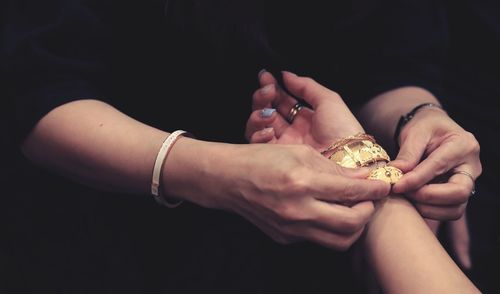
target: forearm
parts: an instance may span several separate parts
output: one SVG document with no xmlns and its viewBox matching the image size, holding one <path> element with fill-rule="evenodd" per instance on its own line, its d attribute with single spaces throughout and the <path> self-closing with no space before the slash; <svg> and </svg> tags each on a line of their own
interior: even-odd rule
<svg viewBox="0 0 500 294">
<path fill-rule="evenodd" d="M 390 197 L 383 203 L 368 226 L 366 234 L 365 244 L 369 260 L 384 291 L 388 293 L 479 293 L 479 291 L 461 271 L 449 256 L 413 206 L 406 200 L 399 197 Z"/>
<path fill-rule="evenodd" d="M 380 94 L 372 99 L 362 107 L 359 113 L 359 120 L 368 132 L 374 135 L 381 144 L 383 146 L 393 152 L 395 147 L 394 140 L 394 132 L 400 117 L 410 111 L 416 106 L 423 103 L 434 103 L 439 104 L 438 99 L 431 93 L 423 88 L 415 87 L 403 87 Z"/>
<path fill-rule="evenodd" d="M 125 115 L 109 105 L 96 100 L 79 100 L 61 106 L 53 110 L 40 120 L 22 144 L 22 148 L 26 157 L 40 165 L 88 185 L 111 190 L 135 193 L 148 193 L 154 161 L 163 139 L 169 134 L 143 124 Z"/>
<path fill-rule="evenodd" d="M 168 133 L 144 124 L 122 113 L 108 104 L 95 100 L 79 100 L 61 106 L 53 110 L 40 120 L 22 144 L 23 151 L 27 158 L 44 167 L 71 178 L 86 185 L 102 189 L 139 194 L 150 194 L 152 173 L 157 153 Z M 176 146 L 170 151 L 181 160 L 172 160 L 170 155 L 166 158 L 170 162 L 163 164 L 163 181 L 172 176 L 182 183 L 193 182 L 193 177 L 199 174 L 198 170 L 203 170 L 203 164 L 209 165 L 199 153 L 199 149 L 209 146 L 208 151 L 213 153 L 222 148 L 224 144 L 209 143 L 181 137 L 176 144 L 182 145 L 180 152 Z M 177 190 L 169 187 L 168 193 L 178 193 L 182 189 L 177 186 Z M 191 189 L 196 189 L 195 185 L 190 184 Z M 200 182 L 204 178 L 198 178 Z"/>
</svg>

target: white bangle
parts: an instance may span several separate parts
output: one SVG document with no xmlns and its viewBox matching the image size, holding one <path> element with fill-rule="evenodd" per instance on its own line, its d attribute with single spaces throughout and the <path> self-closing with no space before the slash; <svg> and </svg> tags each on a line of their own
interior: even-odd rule
<svg viewBox="0 0 500 294">
<path fill-rule="evenodd" d="M 162 173 L 162 168 L 166 158 L 169 152 L 174 144 L 177 140 L 180 135 L 187 133 L 187 132 L 182 130 L 178 130 L 171 133 L 164 141 L 157 155 L 154 166 L 152 178 L 151 188 L 151 192 L 154 198 L 158 203 L 166 206 L 172 208 L 179 206 L 183 202 L 181 201 L 174 203 L 169 203 L 163 196 L 161 192 L 160 182 L 160 178 Z"/>
</svg>

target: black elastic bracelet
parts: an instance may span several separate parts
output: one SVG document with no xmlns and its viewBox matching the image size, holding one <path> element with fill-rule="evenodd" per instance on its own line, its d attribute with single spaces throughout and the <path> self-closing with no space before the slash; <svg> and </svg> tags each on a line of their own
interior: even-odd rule
<svg viewBox="0 0 500 294">
<path fill-rule="evenodd" d="M 394 134 L 394 138 L 396 149 L 397 150 L 399 150 L 399 136 L 402 129 L 414 116 L 417 112 L 419 110 L 425 107 L 434 107 L 438 108 L 443 109 L 441 105 L 433 103 L 424 103 L 418 105 L 405 115 L 401 116 L 396 127 L 395 133 Z"/>
</svg>

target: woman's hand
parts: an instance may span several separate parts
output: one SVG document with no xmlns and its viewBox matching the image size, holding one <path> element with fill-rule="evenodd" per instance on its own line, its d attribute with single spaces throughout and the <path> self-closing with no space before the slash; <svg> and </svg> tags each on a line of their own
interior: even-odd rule
<svg viewBox="0 0 500 294">
<path fill-rule="evenodd" d="M 303 107 L 297 114 L 291 124 L 286 120 L 290 111 L 298 101 L 280 88 L 271 73 L 264 71 L 258 76 L 262 87 L 253 94 L 253 112 L 248 120 L 246 132 L 247 139 L 253 143 L 261 143 L 266 142 L 288 144 L 305 144 L 311 146 L 319 151 L 324 149 L 338 139 L 361 132 L 364 130 L 338 94 L 320 85 L 310 78 L 300 77 L 288 72 L 283 72 L 283 80 L 286 87 L 294 96 L 304 99 L 312 108 Z M 270 116 L 265 116 L 265 111 L 269 111 L 274 105 L 279 113 L 274 113 Z"/>
<path fill-rule="evenodd" d="M 202 142 L 195 140 L 184 138 L 177 142 L 167 159 L 164 184 L 165 194 L 178 195 L 180 199 L 189 201 L 205 207 L 228 210 L 243 216 L 276 241 L 284 244 L 307 240 L 338 250 L 345 250 L 358 239 L 375 210 L 372 201 L 384 198 L 389 194 L 390 186 L 382 181 L 364 180 L 369 171 L 364 169 L 345 169 L 327 159 L 311 147 L 303 145 L 257 144 L 236 145 Z M 204 157 L 195 157 L 203 149 Z"/>
<path fill-rule="evenodd" d="M 427 218 L 439 220 L 450 220 L 459 218 L 463 213 L 474 186 L 474 181 L 481 173 L 481 165 L 479 157 L 479 144 L 472 134 L 466 131 L 450 118 L 444 110 L 434 107 L 424 107 L 417 111 L 413 117 L 401 130 L 399 140 L 400 150 L 395 159 L 391 164 L 401 169 L 405 174 L 393 188 L 394 193 L 405 194 L 415 205 L 421 215 Z M 394 145 L 394 131 L 400 117 L 410 111 L 415 107 L 424 103 L 440 104 L 433 94 L 423 88 L 407 86 L 388 91 L 377 96 L 364 105 L 360 112 L 360 119 L 365 127 L 371 133 L 382 139 L 382 143 L 387 147 Z"/>
<path fill-rule="evenodd" d="M 479 144 L 472 134 L 466 131 L 457 124 L 443 110 L 427 108 L 417 112 L 413 118 L 402 130 L 400 137 L 400 144 L 401 148 L 396 158 L 391 164 L 406 172 L 403 178 L 392 188 L 395 193 L 403 193 L 412 200 L 420 213 L 425 217 L 438 220 L 451 220 L 460 218 L 463 214 L 468 200 L 474 188 L 474 180 L 480 175 L 482 170 L 479 158 Z M 443 180 L 436 180 L 445 177 Z"/>
</svg>

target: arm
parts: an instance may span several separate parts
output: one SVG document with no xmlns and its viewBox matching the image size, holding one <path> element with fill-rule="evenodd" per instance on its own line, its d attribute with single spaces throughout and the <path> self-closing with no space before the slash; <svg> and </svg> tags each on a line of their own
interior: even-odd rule
<svg viewBox="0 0 500 294">
<path fill-rule="evenodd" d="M 378 280 L 385 293 L 481 293 L 469 280 L 452 260 L 415 209 L 407 200 L 399 197 L 389 197 L 380 207 L 367 227 L 365 242 L 365 248 L 371 265 L 374 269 Z"/>
<path fill-rule="evenodd" d="M 362 179 L 350 179 L 354 177 L 363 178 L 363 172 L 345 170 L 334 165 L 307 146 L 259 145 L 239 145 L 209 142 L 182 137 L 174 146 L 163 165 L 162 185 L 164 193 L 205 207 L 228 210 L 246 218 L 274 239 L 282 243 L 289 243 L 302 240 L 310 240 L 332 248 L 345 250 L 361 235 L 363 227 L 373 212 L 373 205 L 369 201 L 350 207 L 333 204 L 354 199 L 365 200 L 382 198 L 388 194 L 388 185 Z M 96 100 L 79 100 L 59 106 L 42 118 L 24 141 L 22 148 L 28 158 L 63 175 L 67 174 L 78 181 L 95 187 L 140 194 L 148 194 L 155 157 L 167 133 L 134 120 L 107 104 Z"/>
<path fill-rule="evenodd" d="M 425 217 L 438 220 L 457 219 L 463 214 L 469 197 L 473 188 L 473 181 L 481 172 L 481 164 L 479 160 L 479 144 L 472 134 L 466 131 L 457 124 L 441 109 L 428 107 L 420 109 L 410 121 L 402 129 L 399 137 L 400 149 L 392 164 L 407 172 L 403 179 L 394 186 L 394 192 L 403 193 L 415 202 L 418 210 Z M 430 93 L 422 88 L 412 87 L 405 87 L 386 92 L 374 98 L 363 107 L 360 113 L 360 119 L 375 133 L 385 140 L 389 146 L 394 146 L 392 138 L 399 117 L 407 112 L 420 103 L 429 102 L 437 103 L 437 99 Z M 439 176 L 448 176 L 444 182 L 429 184 Z M 473 179 L 454 172 L 459 170 L 470 173 Z"/>
<path fill-rule="evenodd" d="M 392 293 L 477 293 L 478 291 L 474 286 L 460 270 L 448 255 L 417 211 L 406 199 L 394 196 L 384 201 L 379 202 L 376 213 L 368 224 L 364 241 L 365 250 L 368 254 L 371 264 L 385 292 Z M 271 117 L 259 119 L 255 112 L 248 121 L 248 137 L 252 140 L 267 141 L 271 143 L 279 142 L 282 136 L 291 128 L 300 129 L 299 124 L 308 124 L 317 131 L 322 129 L 322 124 L 314 124 L 312 118 L 315 114 L 302 121 L 295 121 L 288 126 L 282 116 L 274 113 Z M 258 91 L 254 97 L 254 106 L 266 107 L 273 104 L 282 103 L 283 98 L 264 95 Z M 259 128 L 265 125 L 270 125 L 276 129 L 274 137 L 260 133 Z M 330 108 L 330 118 L 337 114 Z M 295 140 L 303 139 L 295 132 Z M 332 97 L 322 97 L 326 100 L 336 98 Z M 284 81 L 294 82 L 288 77 Z M 310 83 L 307 87 L 316 88 Z M 261 76 L 261 81 L 265 78 Z"/>
</svg>

